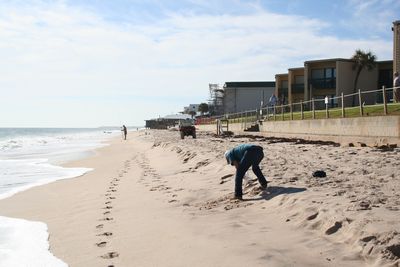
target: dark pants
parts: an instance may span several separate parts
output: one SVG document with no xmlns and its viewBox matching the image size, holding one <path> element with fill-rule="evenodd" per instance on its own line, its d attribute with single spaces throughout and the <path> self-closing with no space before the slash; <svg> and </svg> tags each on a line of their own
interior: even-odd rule
<svg viewBox="0 0 400 267">
<path fill-rule="evenodd" d="M 240 162 L 236 172 L 235 183 L 235 196 L 242 196 L 242 186 L 243 178 L 248 169 L 252 166 L 252 169 L 255 175 L 256 175 L 261 186 L 267 186 L 267 182 L 259 167 L 259 164 L 264 157 L 263 148 L 259 146 L 253 146 L 245 152 L 243 157 Z"/>
</svg>

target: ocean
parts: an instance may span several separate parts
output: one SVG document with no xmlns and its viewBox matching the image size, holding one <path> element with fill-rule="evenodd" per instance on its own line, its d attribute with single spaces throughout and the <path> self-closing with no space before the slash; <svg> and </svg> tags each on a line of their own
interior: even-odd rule
<svg viewBox="0 0 400 267">
<path fill-rule="evenodd" d="M 104 141 L 114 136 L 122 135 L 119 128 L 92 128 L 88 129 L 80 128 L 0 128 L 0 199 L 4 199 L 29 188 L 62 179 L 77 177 L 91 170 L 87 168 L 65 168 L 58 165 L 65 162 L 89 156 L 92 150 L 105 145 Z M 42 222 L 36 222 L 13 218 L 2 217 L 0 212 L 0 266 L 48 266 L 55 267 L 68 265 L 53 256 L 49 251 L 47 225 Z"/>
</svg>

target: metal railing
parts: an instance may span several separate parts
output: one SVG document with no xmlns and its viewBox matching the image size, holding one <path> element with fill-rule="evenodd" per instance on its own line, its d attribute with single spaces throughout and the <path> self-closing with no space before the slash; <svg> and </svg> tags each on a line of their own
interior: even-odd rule
<svg viewBox="0 0 400 267">
<path fill-rule="evenodd" d="M 373 116 L 395 114 L 400 114 L 400 102 L 395 103 L 395 89 L 400 96 L 400 87 L 392 88 L 388 88 L 382 87 L 381 89 L 366 91 L 359 90 L 355 93 L 344 95 L 343 92 L 340 96 L 317 98 L 313 98 L 307 101 L 302 101 L 295 103 L 283 105 L 268 105 L 259 109 L 244 111 L 245 112 L 232 113 L 205 118 L 197 119 L 196 124 L 215 124 L 218 119 L 224 119 L 229 121 L 229 123 L 241 123 L 244 128 L 250 127 L 261 120 L 268 121 L 302 120 L 311 119 L 345 118 L 348 117 Z"/>
</svg>

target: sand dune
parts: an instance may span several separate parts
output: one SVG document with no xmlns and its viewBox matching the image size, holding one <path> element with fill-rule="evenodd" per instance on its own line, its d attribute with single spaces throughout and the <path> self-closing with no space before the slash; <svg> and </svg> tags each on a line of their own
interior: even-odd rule
<svg viewBox="0 0 400 267">
<path fill-rule="evenodd" d="M 208 133 L 199 133 L 197 139 L 186 138 L 182 141 L 176 131 L 148 131 L 129 134 L 129 141 L 114 140 L 110 146 L 99 149 L 95 156 L 68 165 L 90 167 L 96 169 L 76 179 L 61 181 L 32 189 L 0 202 L 1 215 L 44 221 L 49 226 L 51 251 L 71 266 L 400 266 L 400 216 L 400 172 L 397 165 L 400 160 L 400 148 L 382 149 L 363 147 L 342 147 L 322 142 L 308 143 L 292 140 L 245 136 L 228 138 L 220 138 Z M 264 147 L 265 156 L 261 166 L 270 183 L 267 191 L 261 191 L 254 175 L 249 171 L 244 183 L 244 201 L 232 201 L 234 170 L 222 157 L 225 150 L 243 142 L 255 143 Z M 328 174 L 324 179 L 311 176 L 314 170 L 323 170 Z"/>
</svg>

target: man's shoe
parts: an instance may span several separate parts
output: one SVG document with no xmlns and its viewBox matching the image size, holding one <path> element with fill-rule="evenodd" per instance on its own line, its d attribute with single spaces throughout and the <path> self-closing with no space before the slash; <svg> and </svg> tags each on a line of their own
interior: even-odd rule
<svg viewBox="0 0 400 267">
<path fill-rule="evenodd" d="M 230 199 L 233 200 L 243 200 L 242 196 L 240 195 L 235 195 Z"/>
<path fill-rule="evenodd" d="M 261 185 L 261 188 L 262 190 L 266 190 L 268 186 L 268 181 L 265 185 Z"/>
</svg>

